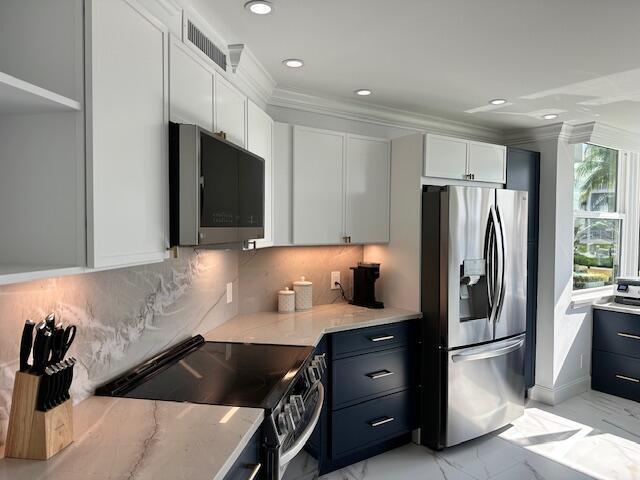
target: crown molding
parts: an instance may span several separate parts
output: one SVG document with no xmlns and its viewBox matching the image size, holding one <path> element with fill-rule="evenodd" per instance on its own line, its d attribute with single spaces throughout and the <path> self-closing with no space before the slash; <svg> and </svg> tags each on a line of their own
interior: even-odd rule
<svg viewBox="0 0 640 480">
<path fill-rule="evenodd" d="M 497 142 L 503 138 L 501 130 L 446 119 L 444 118 L 376 105 L 358 103 L 348 100 L 318 96 L 281 88 L 275 88 L 271 97 L 267 103 L 271 106 L 280 107 L 333 116 L 344 119 L 423 132 L 428 132 L 462 137 L 491 142 Z"/>
<path fill-rule="evenodd" d="M 579 124 L 560 123 L 538 127 L 507 132 L 504 138 L 505 144 L 515 146 L 533 142 L 549 140 L 564 140 L 571 144 L 584 143 L 590 143 L 616 149 L 640 152 L 640 134 L 598 122 L 593 121 Z"/>
<path fill-rule="evenodd" d="M 276 82 L 259 60 L 255 56 L 249 47 L 245 45 L 240 61 L 235 74 L 252 92 L 261 102 L 263 107 L 267 105 L 276 87 Z"/>
<path fill-rule="evenodd" d="M 517 146 L 533 142 L 537 142 L 549 140 L 567 139 L 569 138 L 568 129 L 569 125 L 562 123 L 554 123 L 556 124 L 546 125 L 538 127 L 519 129 L 506 132 L 503 137 L 503 142 L 508 145 Z"/>
<path fill-rule="evenodd" d="M 640 134 L 599 122 L 591 122 L 592 128 L 589 143 L 593 143 L 599 145 L 622 150 L 626 150 L 636 152 L 640 152 Z"/>
</svg>

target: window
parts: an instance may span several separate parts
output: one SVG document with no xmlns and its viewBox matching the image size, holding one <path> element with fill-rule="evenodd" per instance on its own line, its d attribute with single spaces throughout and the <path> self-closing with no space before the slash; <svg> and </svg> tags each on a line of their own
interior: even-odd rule
<svg viewBox="0 0 640 480">
<path fill-rule="evenodd" d="M 581 290 L 612 285 L 620 272 L 620 264 L 624 214 L 620 212 L 619 183 L 620 170 L 618 150 L 590 144 L 579 144 L 575 146 L 574 169 L 574 257 L 573 290 Z"/>
</svg>

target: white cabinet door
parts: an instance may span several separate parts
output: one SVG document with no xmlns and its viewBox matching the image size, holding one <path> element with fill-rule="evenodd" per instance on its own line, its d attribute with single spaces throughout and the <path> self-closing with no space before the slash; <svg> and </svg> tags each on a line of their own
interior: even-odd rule
<svg viewBox="0 0 640 480">
<path fill-rule="evenodd" d="M 248 150 L 264 159 L 264 173 L 265 177 L 264 194 L 264 238 L 256 240 L 256 248 L 268 247 L 273 246 L 273 153 L 272 149 L 273 141 L 273 121 L 267 114 L 251 101 L 248 101 L 247 110 L 247 148 Z"/>
<path fill-rule="evenodd" d="M 87 42 L 87 182 L 88 266 L 98 268 L 131 265 L 163 260 L 165 250 L 165 221 L 167 145 L 167 30 L 134 2 L 122 0 L 94 0 L 88 3 Z"/>
<path fill-rule="evenodd" d="M 346 160 L 346 203 L 345 232 L 352 243 L 383 243 L 389 241 L 390 162 L 390 141 L 354 135 L 347 135 Z"/>
<path fill-rule="evenodd" d="M 246 145 L 245 139 L 246 115 L 246 106 L 247 100 L 245 96 L 230 83 L 219 74 L 215 73 L 215 79 L 214 106 L 215 128 L 216 133 L 222 131 L 226 133 L 226 139 L 242 147 Z"/>
<path fill-rule="evenodd" d="M 498 183 L 506 183 L 506 147 L 504 146 L 472 141 L 469 144 L 469 154 L 468 171 L 474 181 L 480 181 Z"/>
<path fill-rule="evenodd" d="M 213 132 L 213 74 L 194 58 L 194 54 L 188 51 L 177 38 L 172 37 L 170 44 L 170 93 L 169 97 L 170 103 L 170 118 L 172 122 L 194 124 Z"/>
<path fill-rule="evenodd" d="M 274 126 L 273 189 L 274 223 L 273 237 L 275 246 L 284 246 L 292 244 L 292 221 L 293 179 L 293 125 L 275 122 Z"/>
<path fill-rule="evenodd" d="M 426 143 L 424 165 L 424 176 L 433 177 L 448 178 L 460 180 L 466 179 L 467 167 L 468 145 L 468 141 L 461 139 L 430 134 L 427 134 L 425 140 Z"/>
<path fill-rule="evenodd" d="M 322 244 L 335 244 L 343 242 L 343 166 L 345 135 L 342 133 L 295 126 L 293 144 L 293 243 L 305 245 Z"/>
</svg>

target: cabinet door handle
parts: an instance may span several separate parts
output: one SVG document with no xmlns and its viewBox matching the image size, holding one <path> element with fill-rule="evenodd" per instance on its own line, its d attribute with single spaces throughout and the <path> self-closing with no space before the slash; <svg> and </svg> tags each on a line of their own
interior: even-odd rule
<svg viewBox="0 0 640 480">
<path fill-rule="evenodd" d="M 627 338 L 638 340 L 640 340 L 640 335 L 628 334 L 629 333 L 618 332 L 617 335 L 622 337 Z"/>
<path fill-rule="evenodd" d="M 383 378 L 389 376 L 394 375 L 394 373 L 395 372 L 384 369 L 386 370 L 382 370 L 366 374 L 366 376 L 372 379 L 376 379 Z"/>
<path fill-rule="evenodd" d="M 255 480 L 260 470 L 262 465 L 259 463 L 255 465 L 254 465 L 248 478 L 246 479 L 249 480 Z"/>
<path fill-rule="evenodd" d="M 385 336 L 375 337 L 370 337 L 369 340 L 373 342 L 377 342 L 391 340 L 395 338 L 394 335 L 383 335 Z"/>
<path fill-rule="evenodd" d="M 369 422 L 369 425 L 374 428 L 394 421 L 396 419 L 393 417 L 385 417 L 375 420 Z"/>
<path fill-rule="evenodd" d="M 616 378 L 632 382 L 636 383 L 640 383 L 640 380 L 635 378 L 622 375 L 618 374 L 615 374 Z"/>
</svg>

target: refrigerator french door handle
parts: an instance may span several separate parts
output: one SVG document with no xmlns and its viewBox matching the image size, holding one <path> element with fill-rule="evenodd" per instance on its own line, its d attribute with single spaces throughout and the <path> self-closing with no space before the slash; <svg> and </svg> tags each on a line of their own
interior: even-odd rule
<svg viewBox="0 0 640 480">
<path fill-rule="evenodd" d="M 517 340 L 497 349 L 484 351 L 476 353 L 470 353 L 464 354 L 464 353 L 452 355 L 451 360 L 456 363 L 470 361 L 488 359 L 509 354 L 519 349 L 524 345 L 525 339 L 523 336 Z"/>
<path fill-rule="evenodd" d="M 487 226 L 484 243 L 485 245 L 484 250 L 485 260 L 486 258 L 485 274 L 487 281 L 487 299 L 489 303 L 489 309 L 490 313 L 488 319 L 491 323 L 491 313 L 493 313 L 493 300 L 494 296 L 493 273 L 493 264 L 492 260 L 493 248 L 493 218 L 490 212 L 487 221 Z"/>
<path fill-rule="evenodd" d="M 496 207 L 496 217 L 499 228 L 499 249 L 498 251 L 499 259 L 498 263 L 499 267 L 498 271 L 499 281 L 499 287 L 497 296 L 495 297 L 497 305 L 496 310 L 496 321 L 499 321 L 499 314 L 504 303 L 505 293 L 506 260 L 505 236 L 504 233 L 504 225 L 502 221 L 502 215 L 499 206 Z"/>
<path fill-rule="evenodd" d="M 491 228 L 489 256 L 490 260 L 489 267 L 489 271 L 487 275 L 488 282 L 491 282 L 490 303 L 489 302 L 491 308 L 489 318 L 489 323 L 495 323 L 498 311 L 499 288 L 498 279 L 498 273 L 501 268 L 501 260 L 499 255 L 498 238 L 497 230 L 499 226 L 496 212 L 494 206 L 490 206 Z"/>
</svg>

